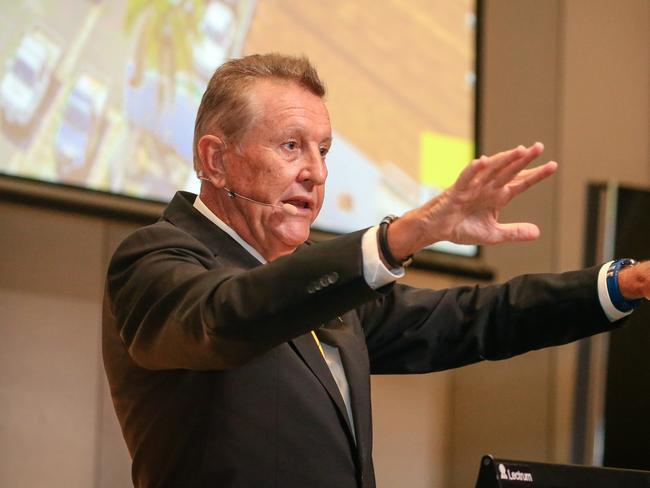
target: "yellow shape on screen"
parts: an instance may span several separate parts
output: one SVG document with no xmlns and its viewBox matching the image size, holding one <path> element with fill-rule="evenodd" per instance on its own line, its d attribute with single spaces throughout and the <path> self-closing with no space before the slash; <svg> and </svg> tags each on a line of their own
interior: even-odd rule
<svg viewBox="0 0 650 488">
<path fill-rule="evenodd" d="M 452 185 L 461 171 L 474 157 L 474 142 L 469 140 L 426 131 L 421 133 L 420 148 L 420 175 L 421 183 L 434 188 L 443 189 Z"/>
</svg>

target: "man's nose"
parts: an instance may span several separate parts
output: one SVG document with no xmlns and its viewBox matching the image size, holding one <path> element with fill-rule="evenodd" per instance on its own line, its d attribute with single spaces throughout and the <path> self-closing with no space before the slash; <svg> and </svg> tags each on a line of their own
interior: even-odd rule
<svg viewBox="0 0 650 488">
<path fill-rule="evenodd" d="M 305 159 L 305 165 L 301 173 L 301 181 L 310 181 L 316 185 L 322 185 L 325 183 L 327 176 L 327 169 L 324 158 L 320 152 L 320 148 L 316 148 L 315 150 L 309 151 Z"/>
</svg>

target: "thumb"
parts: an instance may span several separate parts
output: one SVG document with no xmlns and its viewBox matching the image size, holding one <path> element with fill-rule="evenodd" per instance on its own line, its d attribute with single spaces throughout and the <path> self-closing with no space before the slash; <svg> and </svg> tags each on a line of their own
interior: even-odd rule
<svg viewBox="0 0 650 488">
<path fill-rule="evenodd" d="M 499 232 L 501 238 L 498 242 L 515 241 L 529 241 L 537 239 L 540 235 L 540 231 L 537 225 L 530 223 L 509 223 L 507 224 L 497 224 L 497 229 Z"/>
</svg>

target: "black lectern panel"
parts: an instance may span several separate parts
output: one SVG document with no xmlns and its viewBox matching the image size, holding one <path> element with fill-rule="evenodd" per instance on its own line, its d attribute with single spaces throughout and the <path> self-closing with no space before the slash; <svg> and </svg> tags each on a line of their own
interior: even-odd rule
<svg viewBox="0 0 650 488">
<path fill-rule="evenodd" d="M 481 462 L 476 488 L 650 488 L 650 472 L 642 471 L 569 465 L 550 464 L 533 462 L 495 459 L 490 456 L 484 456 Z"/>
</svg>

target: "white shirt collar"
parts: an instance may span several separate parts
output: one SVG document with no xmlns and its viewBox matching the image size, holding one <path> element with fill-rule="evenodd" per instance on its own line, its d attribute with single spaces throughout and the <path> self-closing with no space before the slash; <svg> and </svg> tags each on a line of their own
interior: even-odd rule
<svg viewBox="0 0 650 488">
<path fill-rule="evenodd" d="M 255 258 L 263 264 L 267 264 L 267 260 L 254 248 L 249 244 L 230 227 L 214 214 L 197 195 L 193 205 L 199 212 L 230 236 Z"/>
</svg>

